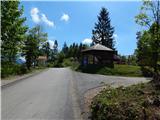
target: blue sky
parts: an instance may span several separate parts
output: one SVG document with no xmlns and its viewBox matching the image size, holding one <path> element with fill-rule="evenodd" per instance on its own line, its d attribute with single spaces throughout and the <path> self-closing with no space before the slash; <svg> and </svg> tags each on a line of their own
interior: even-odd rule
<svg viewBox="0 0 160 120">
<path fill-rule="evenodd" d="M 68 45 L 72 44 L 74 42 L 79 43 L 83 41 L 87 42 L 91 39 L 92 35 L 92 30 L 94 27 L 95 22 L 97 22 L 97 16 L 101 10 L 101 6 L 107 8 L 110 14 L 111 24 L 115 29 L 115 33 L 114 34 L 116 41 L 116 46 L 115 46 L 118 51 L 119 54 L 126 55 L 133 54 L 134 51 L 136 47 L 136 32 L 140 30 L 141 28 L 140 26 L 135 23 L 135 21 L 134 17 L 139 13 L 139 9 L 142 3 L 134 1 L 130 2 L 125 1 L 117 2 L 119 1 L 109 2 L 103 2 L 105 1 L 98 2 L 94 1 L 90 2 L 68 2 L 60 1 L 62 2 L 44 1 L 22 1 L 21 3 L 24 7 L 24 15 L 27 19 L 26 23 L 24 23 L 30 26 L 28 27 L 32 27 L 38 24 L 39 24 L 43 26 L 43 30 L 48 33 L 48 40 L 52 41 L 57 40 L 59 45 L 59 49 L 62 47 L 64 42 L 66 41 Z"/>
</svg>

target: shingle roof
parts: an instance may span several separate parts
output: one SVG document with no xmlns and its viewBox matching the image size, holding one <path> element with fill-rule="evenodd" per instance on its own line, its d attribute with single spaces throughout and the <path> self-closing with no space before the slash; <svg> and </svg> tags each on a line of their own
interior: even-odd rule
<svg viewBox="0 0 160 120">
<path fill-rule="evenodd" d="M 89 49 L 82 50 L 82 52 L 94 50 L 107 51 L 115 51 L 107 47 L 100 44 L 95 44 L 95 45 L 88 48 Z"/>
</svg>

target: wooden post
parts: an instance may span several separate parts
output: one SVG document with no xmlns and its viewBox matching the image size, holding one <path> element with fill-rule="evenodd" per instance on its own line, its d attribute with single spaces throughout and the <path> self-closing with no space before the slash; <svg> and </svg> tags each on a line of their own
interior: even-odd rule
<svg viewBox="0 0 160 120">
<path fill-rule="evenodd" d="M 84 60 L 84 55 L 82 53 L 82 56 L 81 65 L 84 66 L 84 62 L 83 64 Z"/>
<path fill-rule="evenodd" d="M 95 64 L 95 56 L 93 54 L 93 64 Z"/>
</svg>

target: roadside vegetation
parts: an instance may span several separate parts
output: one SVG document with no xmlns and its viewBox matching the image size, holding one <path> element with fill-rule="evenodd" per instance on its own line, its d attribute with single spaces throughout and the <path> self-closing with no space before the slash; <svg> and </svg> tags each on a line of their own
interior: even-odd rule
<svg viewBox="0 0 160 120">
<path fill-rule="evenodd" d="M 155 29 L 157 26 L 156 21 L 148 31 L 147 30 L 137 33 L 137 38 L 138 42 L 137 43 L 138 47 L 133 55 L 127 55 L 129 56 L 121 55 L 117 55 L 121 59 L 120 63 L 113 65 L 116 67 L 112 69 L 106 66 L 89 65 L 85 66 L 81 66 L 82 61 L 83 63 L 81 51 L 86 48 L 93 45 L 98 43 L 115 50 L 115 40 L 113 36 L 114 31 L 114 27 L 112 27 L 110 18 L 109 17 L 109 13 L 106 8 L 102 8 L 98 17 L 98 20 L 94 27 L 92 31 L 93 35 L 92 38 L 94 42 L 90 45 L 85 45 L 81 43 L 79 44 L 75 43 L 68 45 L 65 41 L 62 50 L 58 50 L 58 41 L 53 39 L 54 43 L 52 47 L 48 40 L 48 35 L 43 30 L 42 26 L 37 25 L 31 28 L 24 24 L 27 18 L 22 17 L 24 9 L 20 4 L 20 1 L 2 1 L 1 7 L 2 15 L 2 21 L 1 25 L 2 29 L 2 35 L 1 40 L 2 38 L 1 51 L 1 77 L 3 78 L 12 75 L 20 75 L 24 74 L 28 72 L 36 67 L 70 67 L 75 70 L 83 72 L 100 74 L 109 75 L 134 76 L 143 76 L 141 75 L 152 77 L 153 73 L 157 73 L 159 70 L 159 50 L 158 46 L 157 46 L 159 42 L 157 38 L 159 34 L 155 34 L 152 32 L 160 32 Z M 18 56 L 25 58 L 25 62 L 21 63 L 22 64 L 17 63 Z M 42 63 L 39 61 L 39 57 L 45 58 Z M 136 18 L 142 18 L 147 16 L 140 15 Z M 151 43 L 149 40 L 150 38 L 155 38 Z M 137 22 L 142 23 L 137 20 Z M 103 34 L 103 36 L 100 35 Z"/>
<path fill-rule="evenodd" d="M 95 24 L 95 26 L 92 31 L 92 39 L 93 41 L 91 45 L 86 45 L 74 43 L 69 45 L 65 42 L 62 48 L 62 50 L 58 50 L 58 40 L 53 40 L 55 45 L 51 46 L 48 40 L 48 35 L 43 31 L 42 26 L 38 25 L 34 26 L 33 28 L 29 28 L 25 23 L 26 19 L 23 15 L 24 8 L 20 5 L 20 1 L 1 1 L 1 30 L 2 28 L 1 37 L 1 77 L 5 78 L 10 76 L 21 75 L 31 72 L 34 70 L 47 67 L 70 67 L 75 70 L 88 73 L 97 74 L 109 75 L 130 76 L 145 76 L 154 78 L 150 83 L 141 84 L 132 86 L 127 88 L 121 87 L 115 89 L 111 88 L 105 90 L 100 93 L 95 97 L 91 106 L 91 118 L 94 120 L 104 120 L 108 119 L 117 120 L 139 120 L 143 119 L 145 120 L 149 119 L 150 120 L 154 119 L 156 120 L 160 119 L 160 50 L 160 1 L 157 0 L 153 1 L 147 1 L 149 0 L 143 1 L 140 13 L 136 17 L 136 23 L 140 24 L 145 29 L 137 32 L 137 48 L 133 55 L 125 56 L 121 55 L 117 55 L 121 59 L 120 63 L 115 62 L 114 68 L 110 68 L 106 66 L 102 65 L 91 65 L 81 66 L 82 60 L 82 56 L 81 51 L 86 48 L 93 45 L 97 44 L 101 44 L 116 51 L 115 44 L 115 40 L 113 36 L 114 32 L 114 28 L 111 24 L 111 20 L 109 17 L 109 13 L 106 8 L 102 8 L 98 16 L 98 20 Z M 21 63 L 22 64 L 17 63 L 17 54 L 25 58 L 25 62 Z"/>
<path fill-rule="evenodd" d="M 81 52 L 83 48 L 84 49 L 88 47 L 88 46 L 81 43 L 79 44 L 74 43 L 69 46 L 66 44 L 66 43 L 65 41 L 61 51 L 58 53 L 53 64 L 54 67 L 70 67 L 76 69 L 77 69 L 80 64 L 81 64 L 82 58 Z"/>
<path fill-rule="evenodd" d="M 159 120 L 160 118 L 160 89 L 156 88 L 154 84 L 152 83 L 143 84 L 135 85 L 128 87 L 120 87 L 115 89 L 113 88 L 109 88 L 102 91 L 94 98 L 91 107 L 91 115 L 92 113 L 91 119 L 94 120 Z"/>
<path fill-rule="evenodd" d="M 98 65 L 88 65 L 83 67 L 83 65 L 80 69 L 82 72 L 95 74 L 110 75 L 124 76 L 128 76 L 139 77 L 143 76 L 143 75 L 139 66 L 131 65 L 123 64 L 125 65 L 120 64 L 116 64 L 115 63 L 114 68 L 111 68 Z"/>
<path fill-rule="evenodd" d="M 15 78 L 16 79 L 18 77 L 26 75 L 33 74 L 37 72 L 43 71 L 43 70 L 48 68 L 44 66 L 39 67 L 41 66 L 33 68 L 32 68 L 29 70 L 25 69 L 27 68 L 20 65 L 15 65 L 17 64 L 13 65 L 16 67 L 8 69 L 8 67 L 5 68 L 9 70 L 6 70 L 7 72 L 11 72 L 9 73 L 4 72 L 1 76 L 2 79 L 5 80 L 11 80 Z M 2 72 L 3 72 L 2 68 L 1 71 Z M 16 73 L 15 71 L 16 69 Z"/>
<path fill-rule="evenodd" d="M 105 89 L 98 94 L 93 100 L 91 106 L 91 119 L 94 120 L 159 120 L 160 118 L 160 67 L 159 63 L 160 59 L 160 22 L 159 24 L 160 16 L 160 1 L 156 0 L 158 1 L 143 1 L 143 4 L 141 8 L 140 14 L 139 14 L 135 17 L 136 19 L 136 23 L 140 24 L 141 26 L 145 27 L 145 30 L 137 32 L 137 48 L 135 51 L 136 59 L 136 63 L 139 67 L 128 68 L 130 67 L 128 66 L 122 67 L 123 69 L 115 65 L 115 72 L 119 74 L 124 72 L 127 76 L 127 71 L 132 74 L 130 75 L 135 75 L 135 73 L 130 71 L 139 70 L 137 71 L 141 70 L 143 75 L 152 77 L 152 79 L 149 83 L 145 83 L 131 86 L 127 87 L 111 88 Z M 108 68 L 103 68 L 92 72 L 97 72 L 106 73 L 103 71 L 108 71 L 109 73 L 113 70 L 108 70 Z"/>
<path fill-rule="evenodd" d="M 56 40 L 54 46 L 51 47 L 54 49 L 50 49 L 50 46 L 48 41 L 47 40 L 47 33 L 43 32 L 42 26 L 38 25 L 34 26 L 33 28 L 29 28 L 25 23 L 26 19 L 26 17 L 22 17 L 24 9 L 24 7 L 20 5 L 20 1 L 1 1 L 1 25 L 2 29 L 1 36 L 1 77 L 4 78 L 9 76 L 20 75 L 30 72 L 31 72 L 37 68 L 43 68 L 48 66 L 49 62 L 53 60 L 58 51 L 58 44 Z M 42 57 L 47 59 L 41 61 L 39 60 L 39 56 L 44 56 Z M 19 58 L 23 58 L 23 60 L 21 59 Z"/>
</svg>

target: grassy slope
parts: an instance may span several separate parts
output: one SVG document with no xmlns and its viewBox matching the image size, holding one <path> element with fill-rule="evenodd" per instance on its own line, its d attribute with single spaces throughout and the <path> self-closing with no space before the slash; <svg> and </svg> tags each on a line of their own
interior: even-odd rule
<svg viewBox="0 0 160 120">
<path fill-rule="evenodd" d="M 74 70 L 78 68 L 79 64 L 79 62 L 72 60 L 69 58 L 65 59 L 64 59 L 62 63 L 62 67 L 69 67 Z"/>
<path fill-rule="evenodd" d="M 150 83 L 146 83 L 144 84 L 135 85 L 125 88 L 121 87 L 114 89 L 113 88 L 107 89 L 103 91 L 98 95 L 95 97 L 91 106 L 92 112 L 92 119 L 95 120 L 111 119 L 114 120 L 138 120 L 145 119 L 150 120 L 155 119 L 160 120 L 160 90 L 155 89 L 155 87 Z"/>
<path fill-rule="evenodd" d="M 31 70 L 27 70 L 25 73 L 21 74 L 17 75 L 19 74 L 16 75 L 16 74 L 9 75 L 5 77 L 1 77 L 1 79 L 6 80 L 12 80 L 20 76 L 23 76 L 28 74 L 32 74 L 39 71 L 43 71 L 43 70 L 48 68 L 46 67 L 37 67 L 35 68 L 31 68 Z"/>
<path fill-rule="evenodd" d="M 142 74 L 139 66 L 125 65 L 120 65 L 116 64 L 115 63 L 114 68 L 110 68 L 102 66 L 97 66 L 89 65 L 86 67 L 81 68 L 79 69 L 83 72 L 96 74 L 111 75 L 126 76 L 138 76 L 136 77 L 142 76 Z"/>
</svg>

